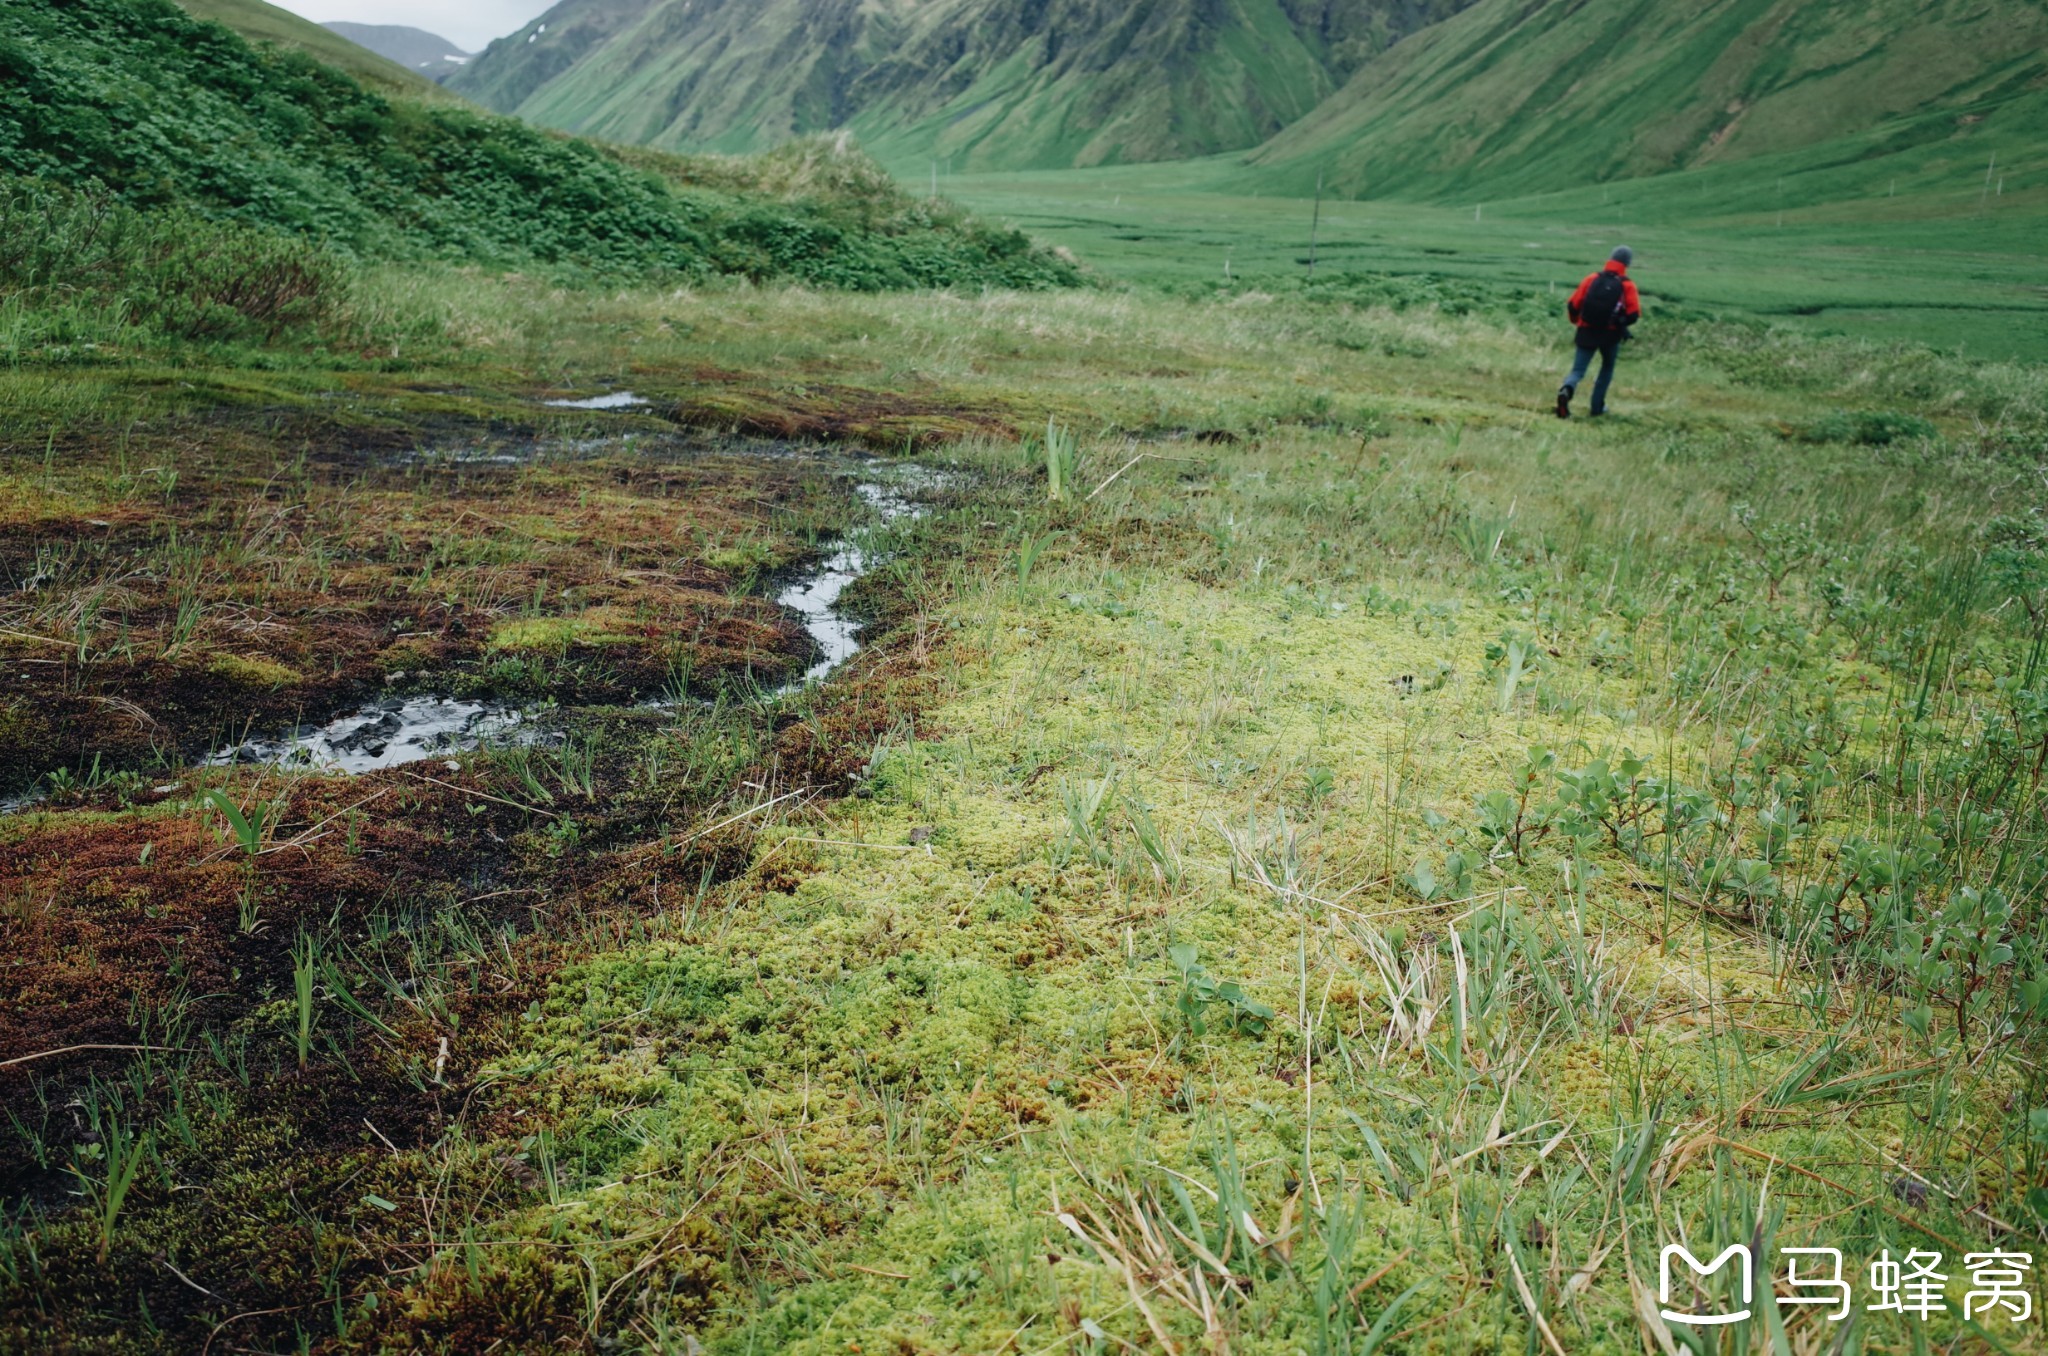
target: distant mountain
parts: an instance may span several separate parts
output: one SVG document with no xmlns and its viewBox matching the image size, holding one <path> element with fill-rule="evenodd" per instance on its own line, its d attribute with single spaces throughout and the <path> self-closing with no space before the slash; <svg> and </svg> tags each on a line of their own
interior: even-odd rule
<svg viewBox="0 0 2048 1356">
<path fill-rule="evenodd" d="M 342 38 L 319 25 L 261 0 L 176 0 L 183 9 L 197 18 L 220 23 L 251 41 L 300 50 L 382 92 L 421 96 L 438 95 L 434 83 L 424 76 Z"/>
<path fill-rule="evenodd" d="M 1437 197 L 1484 192 L 1504 196 L 1577 189 L 1585 185 L 1840 146 L 1829 154 L 1840 160 L 1899 155 L 1963 137 L 1980 137 L 1988 120 L 2004 140 L 2039 144 L 2041 93 L 2048 88 L 2048 6 L 2034 0 L 1481 0 L 1477 4 L 1364 63 L 1335 96 L 1257 151 L 1250 162 L 1269 186 L 1304 188 L 1320 173 L 1341 193 Z M 1732 169 L 1713 181 L 1766 207 L 1770 185 L 1750 194 Z M 1958 153 L 1979 168 L 1985 163 L 1973 149 Z"/>
<path fill-rule="evenodd" d="M 421 29 L 398 25 L 379 25 L 336 21 L 323 24 L 325 28 L 374 53 L 436 81 L 443 81 L 468 62 L 472 56 L 446 39 Z"/>
<path fill-rule="evenodd" d="M 561 129 L 670 149 L 755 150 L 812 131 L 849 128 L 882 157 L 903 163 L 942 157 L 954 170 L 1053 167 L 1174 159 L 1252 147 L 1308 113 L 1375 54 L 1472 0 L 565 0 L 525 29 L 493 44 L 448 83 L 479 103 Z"/>
</svg>

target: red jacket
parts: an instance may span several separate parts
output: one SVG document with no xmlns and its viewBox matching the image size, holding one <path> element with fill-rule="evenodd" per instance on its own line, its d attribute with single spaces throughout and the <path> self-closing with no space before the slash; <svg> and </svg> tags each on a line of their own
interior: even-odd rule
<svg viewBox="0 0 2048 1356">
<path fill-rule="evenodd" d="M 1623 276 L 1624 305 L 1627 323 L 1632 325 L 1640 318 L 1641 310 L 1637 287 L 1632 280 L 1626 279 L 1628 265 L 1610 260 L 1602 270 Z M 1592 328 L 1581 314 L 1581 306 L 1588 292 L 1600 273 L 1596 272 L 1587 276 L 1570 298 L 1568 305 L 1568 313 L 1574 324 L 1581 328 Z"/>
</svg>

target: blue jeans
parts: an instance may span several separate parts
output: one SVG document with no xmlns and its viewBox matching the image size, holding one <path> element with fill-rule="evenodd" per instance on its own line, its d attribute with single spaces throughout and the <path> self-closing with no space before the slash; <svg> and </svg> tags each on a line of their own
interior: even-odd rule
<svg viewBox="0 0 2048 1356">
<path fill-rule="evenodd" d="M 1566 389 L 1575 391 L 1585 377 L 1595 352 L 1601 357 L 1601 366 L 1594 388 L 1589 412 L 1593 415 L 1604 414 L 1607 395 L 1615 370 L 1622 335 L 1592 335 L 1582 331 L 1578 337 L 1575 361 L 1564 383 Z"/>
</svg>

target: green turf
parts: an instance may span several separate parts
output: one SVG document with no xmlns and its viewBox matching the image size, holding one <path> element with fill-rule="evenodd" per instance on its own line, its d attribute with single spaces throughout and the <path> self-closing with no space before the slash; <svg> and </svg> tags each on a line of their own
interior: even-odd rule
<svg viewBox="0 0 2048 1356">
<path fill-rule="evenodd" d="M 2048 188 L 1989 195 L 1984 201 L 1902 193 L 1879 219 L 1875 202 L 1820 204 L 1777 215 L 1748 212 L 1687 222 L 1686 204 L 1705 212 L 1718 170 L 1612 186 L 1545 198 L 1454 206 L 1325 198 L 1315 233 L 1319 276 L 1353 272 L 1433 276 L 1502 291 L 1529 302 L 1556 302 L 1618 242 L 1638 250 L 1637 274 L 1652 315 L 1675 306 L 1796 324 L 1812 331 L 1916 343 L 1992 357 L 2048 360 L 2048 264 L 2038 247 Z M 1179 164 L 948 178 L 941 190 L 981 212 L 1006 217 L 1047 241 L 1068 247 L 1112 278 L 1149 285 L 1224 284 L 1276 287 L 1305 281 L 1315 209 L 1310 199 L 1245 192 L 1243 168 L 1233 156 Z"/>
</svg>

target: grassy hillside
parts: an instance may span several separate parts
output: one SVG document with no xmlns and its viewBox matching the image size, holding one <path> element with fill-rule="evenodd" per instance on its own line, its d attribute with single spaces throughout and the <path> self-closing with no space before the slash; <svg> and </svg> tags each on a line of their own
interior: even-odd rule
<svg viewBox="0 0 2048 1356">
<path fill-rule="evenodd" d="M 1361 5 L 1322 0 L 1165 0 L 1138 7 L 1088 0 L 1021 5 L 1012 0 L 773 0 L 765 5 L 729 0 L 566 0 L 526 29 L 497 42 L 450 83 L 479 102 L 560 128 L 675 149 L 754 150 L 809 131 L 849 126 L 887 158 L 903 163 L 938 157 L 958 168 L 1051 166 L 1159 160 L 1252 146 L 1306 113 L 1373 52 L 1468 0 L 1377 0 Z"/>
<path fill-rule="evenodd" d="M 63 7 L 26 7 L 0 44 L 0 171 L 55 185 L 100 185 L 133 208 L 177 211 L 296 235 L 361 258 L 423 258 L 601 274 L 796 276 L 824 285 L 864 287 L 990 283 L 1029 286 L 1075 280 L 1074 270 L 1013 232 L 981 228 L 946 208 L 901 195 L 843 146 L 798 146 L 784 152 L 789 162 L 818 172 L 761 171 L 807 185 L 773 197 L 728 168 L 637 155 L 635 164 L 595 146 L 452 105 L 392 100 L 293 49 L 257 49 L 223 27 L 193 20 L 166 0 L 83 0 Z"/>
<path fill-rule="evenodd" d="M 177 0 L 181 7 L 197 18 L 223 24 L 249 40 L 299 50 L 381 92 L 431 98 L 439 87 L 430 79 L 321 26 L 261 0 Z"/>
<path fill-rule="evenodd" d="M 1277 172 L 1267 182 L 1304 187 L 1322 172 L 1338 192 L 1376 196 L 1518 196 L 1799 151 L 1884 129 L 1875 141 L 1855 144 L 1856 156 L 1940 146 L 1981 175 L 1992 148 L 2038 141 L 2042 90 L 2048 76 L 2048 10 L 2023 0 L 1879 0 L 1871 4 L 1807 3 L 1802 0 L 1710 0 L 1680 5 L 1641 0 L 1486 0 L 1366 64 L 1339 94 L 1258 150 L 1251 163 Z"/>
</svg>

